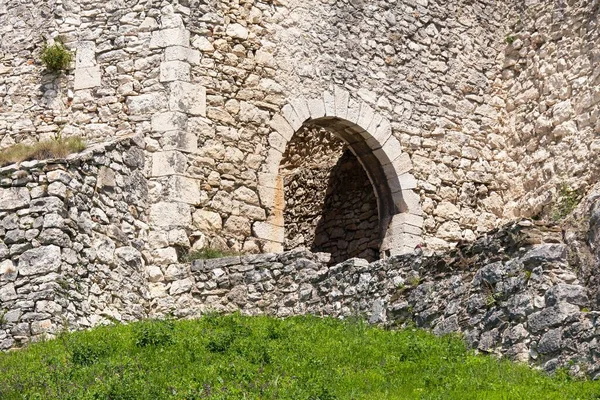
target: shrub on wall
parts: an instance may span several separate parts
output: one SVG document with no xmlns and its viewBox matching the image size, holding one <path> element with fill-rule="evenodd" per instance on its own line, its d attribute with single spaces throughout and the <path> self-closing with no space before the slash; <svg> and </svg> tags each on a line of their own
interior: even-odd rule
<svg viewBox="0 0 600 400">
<path fill-rule="evenodd" d="M 69 66 L 72 60 L 72 55 L 62 42 L 56 41 L 52 46 L 45 45 L 42 51 L 41 58 L 41 62 L 48 70 L 56 72 L 66 70 Z"/>
</svg>

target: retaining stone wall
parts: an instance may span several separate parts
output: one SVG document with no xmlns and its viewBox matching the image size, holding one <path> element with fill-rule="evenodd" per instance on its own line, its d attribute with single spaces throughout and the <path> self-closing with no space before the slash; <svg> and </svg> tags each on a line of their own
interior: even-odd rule
<svg viewBox="0 0 600 400">
<path fill-rule="evenodd" d="M 145 244 L 150 230 L 146 218 L 148 186 L 143 174 L 145 157 L 138 137 L 91 148 L 66 160 L 33 161 L 0 169 L 0 321 L 0 350 L 15 347 L 65 329 L 80 329 L 94 326 L 111 318 L 126 321 L 136 320 L 147 316 L 147 288 Z"/>
</svg>

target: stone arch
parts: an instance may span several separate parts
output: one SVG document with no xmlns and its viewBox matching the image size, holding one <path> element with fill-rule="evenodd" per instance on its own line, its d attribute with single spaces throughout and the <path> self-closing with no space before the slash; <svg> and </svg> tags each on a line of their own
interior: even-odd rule
<svg viewBox="0 0 600 400">
<path fill-rule="evenodd" d="M 333 94 L 325 92 L 321 98 L 312 99 L 296 98 L 282 108 L 282 114 L 276 114 L 269 123 L 273 130 L 269 137 L 269 146 L 267 158 L 259 175 L 258 189 L 261 203 L 270 213 L 267 221 L 256 222 L 253 226 L 253 234 L 265 243 L 265 251 L 279 252 L 283 249 L 285 227 L 283 214 L 285 202 L 283 196 L 283 183 L 278 173 L 283 154 L 293 135 L 304 125 L 311 125 L 326 128 L 344 141 L 363 167 L 371 181 L 377 200 L 380 229 L 383 239 L 380 251 L 382 257 L 411 252 L 421 242 L 423 219 L 418 195 L 412 191 L 416 186 L 416 180 L 410 173 L 412 166 L 409 156 L 401 151 L 400 143 L 393 135 L 390 121 L 376 112 L 366 103 L 352 98 L 348 92 L 336 86 Z"/>
</svg>

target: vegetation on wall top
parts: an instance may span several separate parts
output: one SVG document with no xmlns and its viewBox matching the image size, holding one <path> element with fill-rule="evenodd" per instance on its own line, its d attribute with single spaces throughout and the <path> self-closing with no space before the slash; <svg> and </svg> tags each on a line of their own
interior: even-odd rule
<svg viewBox="0 0 600 400">
<path fill-rule="evenodd" d="M 63 158 L 70 154 L 79 152 L 85 149 L 85 142 L 79 137 L 74 137 L 64 138 L 60 137 L 55 139 L 43 141 L 31 145 L 25 144 L 17 144 L 0 151 L 0 166 L 4 166 L 15 163 L 30 160 L 35 160 L 57 158 Z"/>
</svg>

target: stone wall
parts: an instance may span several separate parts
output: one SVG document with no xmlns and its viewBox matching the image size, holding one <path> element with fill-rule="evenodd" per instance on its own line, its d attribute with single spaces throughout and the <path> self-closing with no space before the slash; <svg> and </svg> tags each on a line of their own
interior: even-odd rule
<svg viewBox="0 0 600 400">
<path fill-rule="evenodd" d="M 0 349 L 7 349 L 64 329 L 82 329 L 113 319 L 125 321 L 137 320 L 146 316 L 148 295 L 145 266 L 147 258 L 145 247 L 149 231 L 146 216 L 148 186 L 143 174 L 144 163 L 143 142 L 138 137 L 91 148 L 66 160 L 27 161 L 18 166 L 0 167 L 0 286 Z"/>
<path fill-rule="evenodd" d="M 598 27 L 599 7 L 597 1 L 572 1 L 532 2 L 518 11 L 518 17 L 513 17 L 505 39 L 507 43 L 502 62 L 502 76 L 498 81 L 497 90 L 507 107 L 502 111 L 493 145 L 502 150 L 504 175 L 513 182 L 506 191 L 504 215 L 509 218 L 548 214 L 559 195 L 560 188 L 566 185 L 582 195 L 597 181 L 600 144 L 600 75 L 597 66 L 600 61 L 600 31 Z"/>
</svg>

